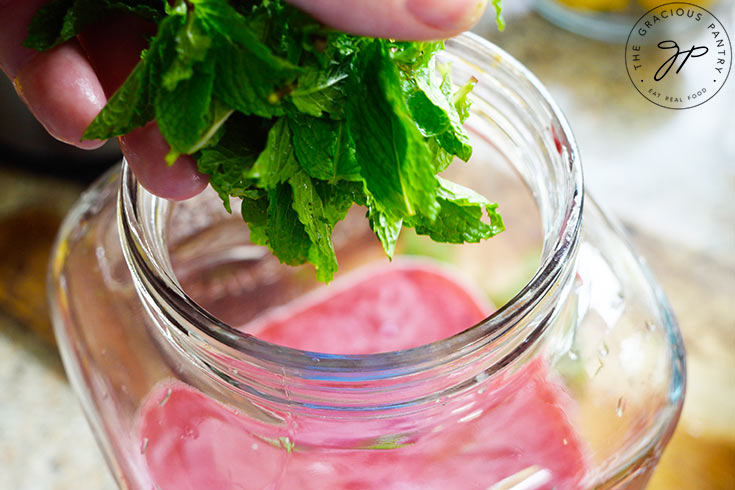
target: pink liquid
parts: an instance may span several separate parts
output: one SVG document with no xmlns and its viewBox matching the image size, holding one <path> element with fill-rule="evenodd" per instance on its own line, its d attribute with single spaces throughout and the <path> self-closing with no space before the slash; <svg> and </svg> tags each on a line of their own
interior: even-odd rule
<svg viewBox="0 0 735 490">
<path fill-rule="evenodd" d="M 565 417 L 571 403 L 563 390 L 548 378 L 544 364 L 535 361 L 518 372 L 486 384 L 482 394 L 475 392 L 434 410 L 429 423 L 416 422 L 431 417 L 425 414 L 401 420 L 390 418 L 341 423 L 316 417 L 291 417 L 285 426 L 259 422 L 215 401 L 178 381 L 160 385 L 150 394 L 139 418 L 141 451 L 151 482 L 162 490 L 239 489 L 279 488 L 312 490 L 341 489 L 488 489 L 495 483 L 530 468 L 536 482 L 528 489 L 577 488 L 585 470 L 582 448 Z M 265 340 L 301 349 L 337 353 L 367 353 L 401 349 L 428 343 L 460 332 L 485 317 L 489 309 L 472 292 L 436 268 L 409 263 L 379 269 L 332 286 L 246 327 Z M 372 433 L 380 435 L 410 433 L 405 439 L 379 437 L 368 445 L 363 440 Z"/>
</svg>

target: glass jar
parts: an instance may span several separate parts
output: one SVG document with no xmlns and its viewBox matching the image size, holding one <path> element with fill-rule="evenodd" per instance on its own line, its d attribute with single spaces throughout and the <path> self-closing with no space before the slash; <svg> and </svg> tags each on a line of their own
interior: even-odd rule
<svg viewBox="0 0 735 490">
<path fill-rule="evenodd" d="M 666 2 L 653 2 L 646 0 L 534 0 L 533 5 L 537 12 L 553 23 L 563 28 L 586 37 L 612 43 L 624 43 L 637 20 L 648 10 Z"/>
<path fill-rule="evenodd" d="M 448 177 L 502 203 L 507 231 L 481 244 L 446 245 L 404 232 L 390 265 L 360 210 L 353 210 L 333 236 L 341 269 L 333 286 L 317 284 L 310 266 L 284 267 L 262 247 L 251 245 L 240 217 L 228 215 L 210 191 L 186 202 L 172 204 L 141 189 L 127 166 L 106 175 L 85 194 L 64 223 L 52 259 L 49 287 L 56 333 L 68 375 L 121 489 L 416 488 L 428 489 L 643 488 L 678 420 L 684 393 L 684 354 L 676 323 L 662 294 L 619 230 L 584 193 L 578 151 L 566 119 L 535 77 L 503 51 L 476 36 L 466 34 L 449 41 L 441 61 L 450 62 L 454 81 L 478 78 L 467 125 L 476 151 L 469 164 L 454 163 Z M 456 335 L 411 349 L 370 354 L 318 353 L 271 344 L 248 333 L 246 326 L 320 294 L 330 294 L 355 275 L 427 264 L 500 308 Z M 409 313 L 421 314 L 425 308 L 418 302 Z"/>
<path fill-rule="evenodd" d="M 628 39 L 638 20 L 647 12 L 670 2 L 666 0 L 534 0 L 533 5 L 536 11 L 549 21 L 567 30 L 589 38 L 612 43 L 624 44 Z M 718 3 L 714 0 L 697 1 L 697 7 L 710 8 Z"/>
</svg>

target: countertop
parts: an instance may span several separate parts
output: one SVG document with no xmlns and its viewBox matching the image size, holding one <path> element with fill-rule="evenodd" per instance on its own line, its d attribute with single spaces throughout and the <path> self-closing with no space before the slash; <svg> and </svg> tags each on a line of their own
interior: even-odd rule
<svg viewBox="0 0 735 490">
<path fill-rule="evenodd" d="M 643 98 L 630 83 L 623 62 L 623 46 L 592 41 L 561 30 L 530 12 L 521 0 L 506 8 L 507 30 L 499 34 L 488 15 L 475 30 L 500 45 L 532 70 L 551 92 L 567 116 L 578 139 L 587 189 L 608 212 L 621 220 L 670 299 L 683 332 L 688 356 L 687 396 L 681 421 L 649 488 L 656 489 L 735 489 L 735 317 L 732 304 L 735 294 L 735 104 L 735 74 L 716 97 L 698 108 L 675 112 L 655 106 Z M 83 188 L 81 184 L 0 165 L 0 382 L 4 388 L 0 393 L 0 490 L 71 489 L 114 489 L 114 484 L 65 377 L 58 354 L 49 335 L 49 323 L 42 297 L 46 256 L 60 219 Z M 735 35 L 735 13 L 730 2 L 722 1 L 717 10 L 719 19 Z"/>
</svg>

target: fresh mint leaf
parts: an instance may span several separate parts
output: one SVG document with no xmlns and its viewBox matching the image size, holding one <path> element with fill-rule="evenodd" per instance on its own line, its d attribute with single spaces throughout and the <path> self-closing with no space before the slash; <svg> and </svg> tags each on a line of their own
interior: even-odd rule
<svg viewBox="0 0 735 490">
<path fill-rule="evenodd" d="M 308 71 L 299 77 L 296 89 L 289 94 L 289 99 L 300 112 L 316 117 L 320 117 L 325 113 L 336 119 L 342 118 L 345 99 L 343 87 L 348 75 L 347 66 L 339 66 L 328 70 L 315 69 Z"/>
<path fill-rule="evenodd" d="M 435 70 L 431 65 L 427 65 L 411 72 L 403 83 L 405 94 L 411 114 L 422 133 L 426 137 L 435 137 L 438 144 L 449 153 L 467 162 L 471 156 L 472 149 L 469 143 L 469 138 L 462 125 L 462 121 L 453 99 L 451 78 L 447 67 L 440 67 L 442 82 L 438 87 L 434 81 L 437 75 Z"/>
<path fill-rule="evenodd" d="M 470 117 L 470 111 L 471 101 L 468 96 L 474 88 L 478 81 L 476 78 L 472 77 L 462 86 L 461 86 L 453 96 L 454 104 L 461 123 L 463 123 Z M 444 93 L 448 95 L 451 94 L 451 82 L 448 82 L 450 77 L 444 77 L 442 84 L 442 89 Z M 447 87 L 444 86 L 446 82 Z"/>
<path fill-rule="evenodd" d="M 294 151 L 302 167 L 311 177 L 336 183 L 340 179 L 353 181 L 360 180 L 360 169 L 355 156 L 355 149 L 344 121 L 334 121 L 324 118 L 317 118 L 296 113 L 288 116 L 289 125 L 293 134 Z"/>
<path fill-rule="evenodd" d="M 265 148 L 259 156 L 250 172 L 251 178 L 257 179 L 261 187 L 269 189 L 288 181 L 300 168 L 293 151 L 292 136 L 286 118 L 280 118 L 269 131 Z"/>
<path fill-rule="evenodd" d="M 253 23 L 227 2 L 222 0 L 190 0 L 197 14 L 209 28 L 212 33 L 216 33 L 223 37 L 227 42 L 249 52 L 253 56 L 261 61 L 274 70 L 299 70 L 299 68 L 283 58 L 276 55 L 273 51 L 257 34 L 253 27 Z"/>
<path fill-rule="evenodd" d="M 502 16 L 502 0 L 492 0 L 492 3 L 495 9 L 496 13 L 496 23 L 500 31 L 503 31 L 505 28 L 505 22 Z"/>
<path fill-rule="evenodd" d="M 215 146 L 210 148 L 206 148 L 202 150 L 197 160 L 197 166 L 199 171 L 210 176 L 210 184 L 223 201 L 227 211 L 231 213 L 230 204 L 230 196 L 237 197 L 243 197 L 254 185 L 254 181 L 248 177 L 249 171 L 258 156 L 254 153 L 236 152 L 224 147 Z"/>
<path fill-rule="evenodd" d="M 214 87 L 214 95 L 228 106 L 246 115 L 252 114 L 266 118 L 283 115 L 281 100 L 285 94 L 278 92 L 295 78 L 295 71 L 291 69 L 277 71 L 252 53 L 230 44 L 219 43 L 213 51 L 216 61 L 216 69 L 217 75 Z"/>
<path fill-rule="evenodd" d="M 74 36 L 74 34 L 66 38 L 62 33 L 72 31 L 66 23 L 67 16 L 74 4 L 74 0 L 55 0 L 50 2 L 41 8 L 32 19 L 28 29 L 28 34 L 23 43 L 25 47 L 42 51 L 50 49 Z M 68 23 L 73 26 L 73 21 Z"/>
<path fill-rule="evenodd" d="M 170 64 L 175 55 L 174 38 L 175 34 L 182 24 L 183 20 L 182 16 L 169 16 L 161 22 L 157 35 L 152 39 L 149 49 L 143 53 L 141 60 L 118 90 L 110 99 L 107 104 L 85 131 L 83 139 L 98 139 L 103 140 L 123 135 L 138 127 L 143 126 L 155 117 L 155 104 L 156 95 L 161 84 L 161 75 L 164 67 Z"/>
<path fill-rule="evenodd" d="M 333 229 L 354 205 L 365 206 L 369 223 L 390 258 L 403 226 L 415 227 L 417 232 L 448 243 L 473 242 L 493 236 L 504 228 L 496 206 L 474 192 L 436 177 L 457 157 L 467 161 L 472 151 L 463 124 L 468 116 L 474 79 L 457 89 L 450 78 L 448 68 L 434 62 L 434 55 L 444 47 L 442 41 L 400 42 L 356 36 L 331 30 L 282 0 L 54 0 L 41 8 L 32 22 L 26 45 L 45 50 L 73 37 L 85 27 L 113 13 L 133 14 L 155 23 L 159 29 L 135 69 L 85 132 L 84 138 L 104 139 L 122 135 L 155 119 L 172 152 L 165 158 L 172 164 L 181 153 L 193 155 L 201 172 L 206 173 L 229 212 L 232 198 L 241 198 L 241 215 L 249 225 L 251 242 L 266 246 L 284 263 L 294 265 L 310 262 L 315 265 L 318 279 L 329 282 L 338 268 L 331 238 Z"/>
<path fill-rule="evenodd" d="M 267 194 L 256 198 L 247 197 L 243 197 L 242 202 L 241 211 L 244 221 L 259 226 L 264 226 L 267 224 L 268 216 L 268 201 Z"/>
<path fill-rule="evenodd" d="M 162 73 L 162 88 L 173 92 L 179 82 L 193 78 L 195 71 L 195 65 L 204 61 L 209 53 L 212 40 L 198 10 L 194 10 L 190 15 L 178 15 L 181 19 L 179 28 L 174 37 L 174 42 L 176 55 Z"/>
<path fill-rule="evenodd" d="M 367 216 L 371 228 L 378 238 L 387 256 L 392 259 L 397 241 L 403 224 L 403 218 L 393 219 L 388 216 L 376 208 L 369 200 Z"/>
<path fill-rule="evenodd" d="M 269 202 L 267 194 L 256 198 L 246 197 L 242 197 L 241 212 L 243 219 L 248 225 L 250 232 L 250 241 L 255 244 L 259 245 L 268 246 L 268 214 Z"/>
<path fill-rule="evenodd" d="M 264 148 L 269 129 L 260 118 L 246 117 L 240 114 L 235 114 L 227 123 L 219 136 L 212 137 L 211 144 L 200 151 L 196 158 L 199 171 L 210 176 L 210 184 L 222 199 L 226 209 L 230 212 L 230 197 L 248 197 L 255 199 L 262 197 L 268 193 L 257 185 L 256 179 L 251 177 L 250 171 L 259 156 Z"/>
<path fill-rule="evenodd" d="M 431 220 L 419 215 L 407 219 L 407 225 L 412 226 L 419 235 L 427 235 L 435 241 L 450 243 L 475 243 L 493 236 L 504 230 L 504 225 L 497 209 L 497 204 L 489 202 L 486 198 L 469 189 L 446 180 L 440 178 L 441 186 L 438 192 L 438 200 L 440 204 L 440 210 L 436 218 Z M 485 216 L 489 223 L 482 221 Z"/>
<path fill-rule="evenodd" d="M 442 80 L 440 87 L 441 97 L 423 81 L 418 83 L 425 91 L 430 90 L 433 96 L 432 101 L 446 112 L 449 119 L 449 129 L 436 137 L 439 145 L 449 153 L 458 157 L 466 162 L 471 158 L 472 148 L 469 141 L 469 137 L 464 129 L 463 124 L 469 115 L 469 102 L 464 91 L 468 85 L 459 89 L 457 93 L 453 93 L 453 86 L 448 66 L 440 66 L 440 71 L 442 75 Z M 469 83 L 470 88 L 475 86 L 471 81 Z"/>
<path fill-rule="evenodd" d="M 430 41 L 412 42 L 400 41 L 391 43 L 392 57 L 402 70 L 409 74 L 418 69 L 429 66 L 434 55 L 439 51 L 444 49 L 444 41 Z"/>
<path fill-rule="evenodd" d="M 214 67 L 211 59 L 199 64 L 196 74 L 187 79 L 179 81 L 173 90 L 160 89 L 155 102 L 155 114 L 159 129 L 173 151 L 182 154 L 192 153 L 198 150 L 203 137 L 213 124 L 212 97 L 214 78 Z"/>
<path fill-rule="evenodd" d="M 88 26 L 112 13 L 125 13 L 132 14 L 152 22 L 159 22 L 163 16 L 163 0 L 128 0 L 124 1 L 104 0 L 54 0 L 42 7 L 29 24 L 28 35 L 24 41 L 24 46 L 41 51 L 50 49 L 74 37 Z"/>
<path fill-rule="evenodd" d="M 299 171 L 289 179 L 293 192 L 293 206 L 312 244 L 308 254 L 309 261 L 315 266 L 317 279 L 323 282 L 330 282 L 337 269 L 337 261 L 331 238 L 333 227 L 326 215 L 322 200 L 311 178 L 303 171 Z"/>
<path fill-rule="evenodd" d="M 111 0 L 106 0 L 109 9 L 131 14 L 153 23 L 157 23 L 161 21 L 165 15 L 165 4 L 166 0 Z M 99 2 L 99 0 L 86 0 L 88 1 Z"/>
<path fill-rule="evenodd" d="M 100 113 L 86 129 L 81 139 L 89 140 L 96 139 L 103 140 L 126 134 L 139 127 L 144 125 L 154 117 L 153 107 L 150 101 L 148 78 L 148 66 L 141 61 L 133 70 L 124 83 L 114 94 Z"/>
<path fill-rule="evenodd" d="M 432 153 L 411 116 L 401 89 L 400 76 L 397 66 L 392 61 L 385 42 L 377 40 L 361 51 L 362 63 L 358 65 L 351 76 L 350 85 L 351 94 L 348 98 L 346 115 L 355 143 L 357 159 L 360 164 L 361 174 L 374 201 L 376 209 L 394 222 L 419 212 L 432 219 L 438 210 L 436 191 L 438 184 L 432 166 Z"/>
<path fill-rule="evenodd" d="M 299 265 L 308 261 L 312 243 L 293 205 L 293 193 L 291 185 L 287 183 L 279 183 L 268 191 L 268 221 L 266 233 L 268 246 L 280 261 L 288 265 Z"/>
<path fill-rule="evenodd" d="M 196 0 L 194 4 L 194 10 L 208 29 L 214 40 L 212 54 L 215 58 L 217 75 L 213 94 L 228 106 L 244 114 L 253 114 L 268 118 L 284 114 L 279 102 L 286 93 L 287 86 L 294 81 L 301 69 L 273 53 L 271 49 L 260 40 L 245 17 L 225 2 L 213 0 Z"/>
<path fill-rule="evenodd" d="M 423 136 L 428 138 L 438 136 L 445 132 L 450 128 L 451 122 L 446 111 L 432 100 L 429 95 L 425 92 L 415 83 L 407 82 L 404 84 L 409 110 Z"/>
<path fill-rule="evenodd" d="M 315 180 L 314 184 L 323 203 L 324 209 L 324 213 L 328 223 L 333 226 L 340 221 L 344 219 L 346 215 L 353 203 L 362 206 L 367 205 L 362 182 L 342 182 L 338 185 L 333 185 L 324 181 Z"/>
</svg>

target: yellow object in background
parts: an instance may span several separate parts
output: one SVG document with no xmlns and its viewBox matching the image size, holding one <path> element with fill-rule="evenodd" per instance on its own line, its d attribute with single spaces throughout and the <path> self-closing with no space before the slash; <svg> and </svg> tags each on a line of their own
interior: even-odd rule
<svg viewBox="0 0 735 490">
<path fill-rule="evenodd" d="M 583 10 L 587 10 L 605 12 L 615 12 L 624 10 L 629 4 L 631 0 L 559 0 L 560 3 L 569 7 Z M 657 2 L 661 0 L 652 0 L 650 1 Z"/>
<path fill-rule="evenodd" d="M 669 2 L 670 0 L 636 0 L 639 5 L 640 5 L 647 11 Z M 707 8 L 709 6 L 713 4 L 712 0 L 696 0 L 695 4 L 701 7 Z"/>
<path fill-rule="evenodd" d="M 630 7 L 631 13 L 638 10 L 642 13 L 669 2 L 669 0 L 635 0 L 635 3 L 630 0 L 558 0 L 559 3 L 569 7 L 581 10 L 585 10 L 599 12 L 620 12 Z M 696 2 L 698 6 L 707 7 L 713 3 L 712 0 L 700 0 Z M 639 5 L 640 9 L 635 8 Z"/>
</svg>

